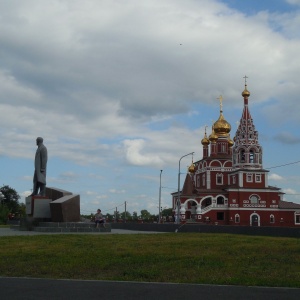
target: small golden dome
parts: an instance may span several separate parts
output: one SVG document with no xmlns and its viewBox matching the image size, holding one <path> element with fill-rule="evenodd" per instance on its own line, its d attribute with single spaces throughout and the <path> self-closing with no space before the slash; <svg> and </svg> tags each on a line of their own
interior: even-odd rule
<svg viewBox="0 0 300 300">
<path fill-rule="evenodd" d="M 242 96 L 245 97 L 249 97 L 250 95 L 250 93 L 247 89 L 247 84 L 245 84 L 245 88 L 243 92 L 242 91 Z"/>
<path fill-rule="evenodd" d="M 227 136 L 229 133 L 231 129 L 231 126 L 225 119 L 222 112 L 221 111 L 219 119 L 214 123 L 214 129 L 215 133 L 219 136 Z"/>
<path fill-rule="evenodd" d="M 189 173 L 195 173 L 195 167 L 193 161 L 192 163 L 188 169 Z"/>
<path fill-rule="evenodd" d="M 208 139 L 205 131 L 205 136 L 204 137 L 201 141 L 202 145 L 209 145 L 210 143 L 209 139 Z"/>
<path fill-rule="evenodd" d="M 214 124 L 212 127 L 212 132 L 209 137 L 209 139 L 212 143 L 217 142 L 215 141 L 219 138 L 218 137 L 215 132 L 214 129 Z"/>
</svg>

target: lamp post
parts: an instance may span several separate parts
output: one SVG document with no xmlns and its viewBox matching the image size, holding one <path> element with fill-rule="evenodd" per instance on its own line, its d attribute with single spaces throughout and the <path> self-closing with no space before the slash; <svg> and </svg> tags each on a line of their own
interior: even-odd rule
<svg viewBox="0 0 300 300">
<path fill-rule="evenodd" d="M 180 165 L 181 159 L 189 155 L 193 155 L 195 153 L 193 152 L 187 154 L 182 156 L 179 160 L 179 164 L 178 179 L 178 191 L 177 208 L 177 224 L 181 223 L 180 222 L 180 216 L 179 218 L 180 214 Z"/>
<path fill-rule="evenodd" d="M 164 170 L 160 170 L 160 179 L 159 194 L 159 205 L 158 209 L 159 207 L 159 213 L 158 222 L 160 225 L 161 221 L 161 179 L 162 171 Z"/>
</svg>

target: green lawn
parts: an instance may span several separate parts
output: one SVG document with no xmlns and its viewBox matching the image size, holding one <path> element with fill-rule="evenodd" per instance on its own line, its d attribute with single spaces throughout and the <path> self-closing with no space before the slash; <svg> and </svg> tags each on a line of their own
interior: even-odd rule
<svg viewBox="0 0 300 300">
<path fill-rule="evenodd" d="M 177 233 L 162 234 L 108 235 L 83 235 L 79 234 L 1 237 L 0 259 L 0 276 L 83 279 L 133 281 L 164 282 L 199 283 L 241 285 L 300 287 L 300 239 L 290 238 L 261 237 L 225 234 Z"/>
</svg>

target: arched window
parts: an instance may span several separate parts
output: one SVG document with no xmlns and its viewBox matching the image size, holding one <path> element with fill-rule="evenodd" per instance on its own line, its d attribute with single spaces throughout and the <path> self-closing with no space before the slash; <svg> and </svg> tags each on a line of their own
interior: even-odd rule
<svg viewBox="0 0 300 300">
<path fill-rule="evenodd" d="M 250 163 L 254 163 L 255 162 L 254 159 L 254 155 L 255 155 L 253 150 L 250 150 L 249 157 L 249 161 Z"/>
<path fill-rule="evenodd" d="M 201 207 L 202 209 L 206 207 L 211 205 L 212 203 L 212 199 L 211 198 L 208 198 L 204 199 L 201 203 Z"/>
<path fill-rule="evenodd" d="M 275 223 L 275 218 L 273 214 L 271 214 L 270 217 L 270 223 Z"/>
<path fill-rule="evenodd" d="M 240 216 L 241 215 L 237 214 L 235 216 L 235 223 L 240 223 Z"/>
<path fill-rule="evenodd" d="M 224 205 L 224 198 L 220 196 L 217 198 L 217 204 L 222 205 Z"/>
<path fill-rule="evenodd" d="M 259 198 L 257 195 L 251 195 L 250 199 L 250 203 L 253 204 L 258 204 Z"/>
<path fill-rule="evenodd" d="M 240 162 L 243 163 L 245 162 L 245 151 L 243 150 L 241 150 L 240 155 Z"/>
</svg>

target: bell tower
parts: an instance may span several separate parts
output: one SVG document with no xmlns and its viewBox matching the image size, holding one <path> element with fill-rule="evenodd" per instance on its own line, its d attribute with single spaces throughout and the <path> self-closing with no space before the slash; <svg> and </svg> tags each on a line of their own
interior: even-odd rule
<svg viewBox="0 0 300 300">
<path fill-rule="evenodd" d="M 244 101 L 244 106 L 242 116 L 237 130 L 234 139 L 235 143 L 232 150 L 233 154 L 233 168 L 238 169 L 262 169 L 262 154 L 263 152 L 258 140 L 258 133 L 255 129 L 255 126 L 248 107 L 248 100 L 250 96 L 250 93 L 247 89 L 247 76 L 245 76 L 245 88 L 242 94 Z"/>
</svg>

